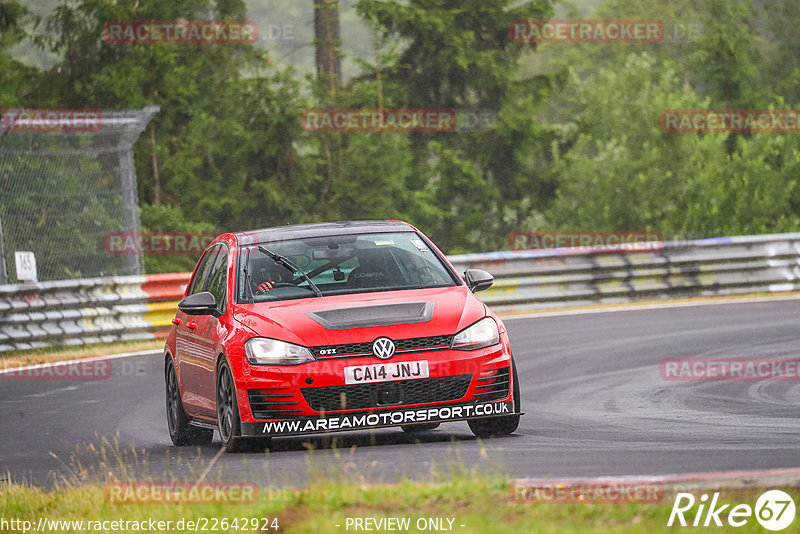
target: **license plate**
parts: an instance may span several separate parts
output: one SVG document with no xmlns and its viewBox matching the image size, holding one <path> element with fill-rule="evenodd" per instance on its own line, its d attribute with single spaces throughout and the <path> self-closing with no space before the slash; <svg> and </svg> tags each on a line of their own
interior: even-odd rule
<svg viewBox="0 0 800 534">
<path fill-rule="evenodd" d="M 345 384 L 349 385 L 354 384 L 384 382 L 413 379 L 428 378 L 429 376 L 428 361 L 413 361 L 409 362 L 396 362 L 346 367 L 344 368 Z"/>
</svg>

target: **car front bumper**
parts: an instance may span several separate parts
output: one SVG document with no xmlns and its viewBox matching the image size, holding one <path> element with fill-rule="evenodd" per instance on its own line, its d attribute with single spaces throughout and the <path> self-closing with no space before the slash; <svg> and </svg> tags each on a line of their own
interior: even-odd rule
<svg viewBox="0 0 800 534">
<path fill-rule="evenodd" d="M 354 385 L 345 383 L 345 367 L 379 363 L 375 357 L 334 358 L 296 366 L 279 368 L 251 366 L 245 362 L 241 373 L 236 373 L 242 436 L 275 436 L 378 428 L 419 423 L 437 423 L 514 414 L 512 362 L 506 343 L 473 351 L 448 350 L 398 355 L 390 360 L 397 363 L 425 361 L 429 370 L 429 377 L 410 380 L 384 381 Z"/>
<path fill-rule="evenodd" d="M 250 423 L 241 423 L 241 436 L 246 437 L 287 436 L 326 432 L 372 429 L 419 423 L 439 423 L 508 415 L 522 415 L 514 413 L 514 403 L 508 399 L 504 401 L 478 402 L 450 405 L 428 406 L 421 408 L 391 408 L 331 416 L 301 416 L 291 419 Z"/>
</svg>

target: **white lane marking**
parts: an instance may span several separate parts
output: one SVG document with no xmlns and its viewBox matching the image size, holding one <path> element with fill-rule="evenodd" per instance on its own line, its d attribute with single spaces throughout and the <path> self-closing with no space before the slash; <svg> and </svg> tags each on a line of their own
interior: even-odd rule
<svg viewBox="0 0 800 534">
<path fill-rule="evenodd" d="M 32 370 L 43 369 L 58 366 L 65 366 L 87 362 L 111 360 L 141 356 L 161 354 L 163 353 L 162 349 L 151 349 L 151 350 L 118 354 L 114 355 L 101 356 L 91 357 L 83 359 L 79 359 L 59 361 L 14 368 L 0 369 L 0 374 L 17 373 Z"/>
<path fill-rule="evenodd" d="M 41 393 L 24 395 L 23 398 L 39 398 L 47 396 L 53 394 L 62 392 L 78 390 L 81 387 L 77 386 L 69 386 L 60 388 Z"/>
<path fill-rule="evenodd" d="M 736 299 L 714 299 L 691 302 L 673 303 L 638 305 L 634 304 L 610 308 L 578 310 L 568 310 L 548 312 L 533 312 L 521 314 L 508 315 L 503 313 L 498 313 L 504 322 L 516 319 L 527 319 L 539 317 L 547 317 L 604 313 L 644 310 L 688 307 L 733 304 L 800 300 L 800 296 L 793 296 L 789 297 L 759 297 Z"/>
</svg>

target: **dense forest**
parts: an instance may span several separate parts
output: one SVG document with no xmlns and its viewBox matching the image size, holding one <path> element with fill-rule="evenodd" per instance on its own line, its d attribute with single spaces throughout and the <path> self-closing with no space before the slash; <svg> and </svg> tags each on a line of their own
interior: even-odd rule
<svg viewBox="0 0 800 534">
<path fill-rule="evenodd" d="M 135 147 L 142 224 L 146 230 L 237 230 L 293 223 L 353 219 L 403 219 L 420 227 L 449 254 L 504 249 L 511 231 L 547 229 L 656 230 L 667 237 L 732 235 L 797 231 L 800 218 L 800 144 L 797 133 L 670 133 L 660 128 L 661 113 L 671 109 L 793 109 L 800 99 L 800 4 L 795 0 L 742 1 L 738 0 L 610 0 L 573 5 L 542 0 L 355 0 L 337 5 L 342 37 L 329 48 L 343 63 L 342 75 L 333 82 L 314 63 L 314 0 L 292 0 L 285 14 L 268 6 L 278 2 L 230 0 L 68 0 L 45 10 L 41 3 L 0 0 L 0 107 L 131 109 L 155 104 L 162 108 Z M 108 20 L 261 20 L 263 42 L 273 28 L 289 27 L 291 35 L 267 44 L 112 44 L 100 38 Z M 481 127 L 451 131 L 349 132 L 308 131 L 300 122 L 306 110 L 325 108 L 480 110 L 493 118 Z M 516 20 L 544 20 L 558 18 L 660 20 L 664 38 L 652 43 L 519 43 L 509 38 L 509 24 Z M 170 258 L 148 258 L 148 271 L 191 267 Z"/>
</svg>

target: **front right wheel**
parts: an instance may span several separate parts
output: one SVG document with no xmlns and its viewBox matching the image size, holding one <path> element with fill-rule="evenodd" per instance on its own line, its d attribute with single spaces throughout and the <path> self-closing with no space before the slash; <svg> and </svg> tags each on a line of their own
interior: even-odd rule
<svg viewBox="0 0 800 534">
<path fill-rule="evenodd" d="M 512 434 L 518 427 L 520 419 L 521 405 L 520 401 L 519 382 L 516 367 L 512 359 L 513 390 L 514 410 L 517 413 L 513 415 L 468 420 L 468 425 L 475 436 L 482 438 L 486 438 L 496 436 L 502 436 Z"/>
<path fill-rule="evenodd" d="M 217 415 L 218 427 L 221 440 L 227 452 L 255 452 L 266 449 L 270 442 L 269 438 L 241 438 L 241 425 L 234 381 L 228 363 L 223 359 L 219 364 L 217 376 Z"/>
<path fill-rule="evenodd" d="M 219 365 L 217 376 L 217 418 L 220 437 L 227 452 L 239 452 L 246 449 L 245 439 L 240 436 L 240 421 L 235 386 L 230 368 L 226 361 L 222 360 Z"/>
<path fill-rule="evenodd" d="M 170 356 L 165 372 L 166 384 L 166 404 L 168 428 L 171 440 L 175 446 L 186 446 L 207 445 L 211 443 L 214 430 L 192 426 L 186 414 L 183 406 L 173 361 Z"/>
</svg>

